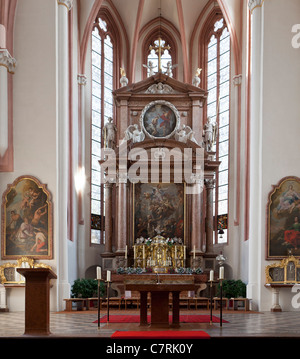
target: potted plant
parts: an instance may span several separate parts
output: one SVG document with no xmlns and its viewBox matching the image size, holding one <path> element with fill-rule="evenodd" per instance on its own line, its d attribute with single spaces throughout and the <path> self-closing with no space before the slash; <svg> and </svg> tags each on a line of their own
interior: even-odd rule
<svg viewBox="0 0 300 359">
<path fill-rule="evenodd" d="M 246 296 L 246 284 L 244 283 L 240 280 L 223 280 L 222 283 L 222 291 L 223 297 L 225 297 L 229 299 L 232 298 L 236 298 L 240 297 L 245 298 Z M 220 284 L 218 284 L 218 296 L 220 296 Z"/>
<path fill-rule="evenodd" d="M 88 298 L 97 297 L 98 288 L 98 284 L 97 280 L 93 279 L 85 279 L 81 278 L 75 280 L 71 288 L 71 298 Z M 104 285 L 101 281 L 100 284 L 100 296 L 103 296 L 105 291 Z M 78 302 L 77 305 L 77 310 L 80 310 L 82 307 L 82 302 Z"/>
</svg>

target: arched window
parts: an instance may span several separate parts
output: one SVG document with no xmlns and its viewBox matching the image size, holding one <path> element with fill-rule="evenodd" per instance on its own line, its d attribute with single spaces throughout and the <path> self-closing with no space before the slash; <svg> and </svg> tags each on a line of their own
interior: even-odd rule
<svg viewBox="0 0 300 359">
<path fill-rule="evenodd" d="M 177 63 L 177 47 L 176 42 L 172 33 L 170 33 L 165 29 L 158 28 L 150 32 L 144 39 L 142 48 L 143 78 L 149 77 L 150 75 L 149 62 L 152 62 L 153 70 L 154 74 L 158 72 L 159 66 L 158 47 L 160 46 L 163 48 L 161 52 L 161 62 L 162 72 L 167 74 L 167 70 L 169 65 L 174 67 L 172 70 L 172 77 L 177 78 L 177 66 L 175 66 Z M 148 68 L 145 68 L 147 64 Z"/>
<path fill-rule="evenodd" d="M 151 76 L 150 75 L 150 67 L 154 66 L 153 67 L 153 72 L 158 72 L 159 66 L 159 60 L 158 51 L 161 51 L 161 67 L 163 72 L 166 72 L 169 65 L 172 66 L 172 57 L 170 53 L 170 49 L 171 49 L 170 45 L 164 40 L 160 38 L 157 38 L 159 39 L 153 41 L 153 42 L 149 47 L 149 53 L 147 59 L 147 63 L 148 67 L 147 72 L 147 77 Z M 161 49 L 163 50 L 159 50 L 159 47 L 163 48 Z"/>
<path fill-rule="evenodd" d="M 216 227 L 219 233 L 215 237 L 215 242 L 220 243 L 227 242 L 227 226 L 228 204 L 228 192 L 229 178 L 228 174 L 229 154 L 229 120 L 230 86 L 230 35 L 223 17 L 215 21 L 207 39 L 206 48 L 207 59 L 206 64 L 206 79 L 207 89 L 209 93 L 207 103 L 207 117 L 209 117 L 218 124 L 218 134 L 215 148 L 217 160 L 221 161 L 218 173 L 216 175 L 216 188 L 214 200 L 215 205 L 214 207 L 215 211 Z"/>
<path fill-rule="evenodd" d="M 101 244 L 105 242 L 104 221 L 104 184 L 101 185 L 101 177 L 99 161 L 100 159 L 100 150 L 102 146 L 102 130 L 109 117 L 113 117 L 113 98 L 112 94 L 114 81 L 114 45 L 106 22 L 100 18 L 94 24 L 92 34 L 92 113 L 91 136 L 91 243 L 96 244 Z"/>
</svg>

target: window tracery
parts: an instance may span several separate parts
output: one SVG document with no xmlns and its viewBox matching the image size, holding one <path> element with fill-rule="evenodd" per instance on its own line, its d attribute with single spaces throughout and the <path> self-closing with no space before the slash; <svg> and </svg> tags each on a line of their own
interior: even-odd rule
<svg viewBox="0 0 300 359">
<path fill-rule="evenodd" d="M 221 163 L 216 178 L 216 190 L 214 196 L 214 213 L 216 220 L 216 227 L 220 234 L 215 236 L 215 243 L 222 243 L 227 242 L 227 225 L 228 203 L 229 173 L 229 127 L 230 95 L 230 35 L 223 17 L 213 23 L 212 29 L 208 34 L 206 53 L 206 79 L 207 89 L 209 93 L 207 101 L 207 117 L 210 117 L 212 121 L 218 123 L 218 137 L 215 146 L 216 157 Z"/>
<path fill-rule="evenodd" d="M 113 98 L 112 94 L 114 81 L 114 46 L 107 22 L 99 17 L 94 26 L 92 33 L 92 113 L 91 136 L 91 244 L 100 244 L 105 242 L 104 221 L 104 208 L 105 204 L 104 191 L 104 186 L 101 182 L 101 175 L 99 163 L 100 157 L 100 150 L 102 147 L 102 130 L 107 122 L 109 117 L 113 117 Z"/>
</svg>

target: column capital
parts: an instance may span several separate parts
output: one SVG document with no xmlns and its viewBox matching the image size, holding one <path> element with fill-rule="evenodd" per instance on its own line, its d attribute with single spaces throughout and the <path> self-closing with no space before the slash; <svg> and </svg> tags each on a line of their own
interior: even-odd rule
<svg viewBox="0 0 300 359">
<path fill-rule="evenodd" d="M 16 64 L 16 60 L 12 57 L 7 49 L 0 49 L 0 66 L 3 66 L 7 68 L 8 72 L 13 74 L 15 71 Z"/>
<path fill-rule="evenodd" d="M 237 75 L 233 76 L 233 84 L 236 86 L 241 85 L 242 81 L 242 74 Z"/>
<path fill-rule="evenodd" d="M 204 180 L 206 188 L 211 189 L 213 189 L 215 185 L 215 179 L 206 179 Z"/>
<path fill-rule="evenodd" d="M 264 0 L 249 0 L 248 2 L 248 6 L 250 10 L 251 14 L 255 8 L 262 7 L 262 6 L 264 2 Z"/>
<path fill-rule="evenodd" d="M 82 74 L 78 74 L 77 76 L 77 80 L 79 85 L 86 85 L 87 81 L 87 79 L 86 75 Z"/>
<path fill-rule="evenodd" d="M 58 5 L 62 5 L 66 7 L 68 10 L 72 10 L 71 9 L 73 5 L 73 0 L 57 0 Z"/>
</svg>

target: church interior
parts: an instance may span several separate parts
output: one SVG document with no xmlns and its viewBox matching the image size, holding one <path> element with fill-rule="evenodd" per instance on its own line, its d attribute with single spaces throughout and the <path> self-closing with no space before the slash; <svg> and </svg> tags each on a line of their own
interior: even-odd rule
<svg viewBox="0 0 300 359">
<path fill-rule="evenodd" d="M 299 139 L 300 45 L 300 0 L 0 0 L 0 183 L 1 205 L 0 312 L 0 338 L 41 334 L 110 337 L 114 335 L 147 334 L 162 330 L 169 335 L 186 334 L 193 338 L 201 332 L 211 337 L 260 336 L 300 336 L 298 321 L 300 272 L 300 199 Z M 201 315 L 206 316 L 206 322 L 195 321 Z"/>
</svg>

